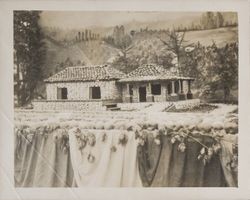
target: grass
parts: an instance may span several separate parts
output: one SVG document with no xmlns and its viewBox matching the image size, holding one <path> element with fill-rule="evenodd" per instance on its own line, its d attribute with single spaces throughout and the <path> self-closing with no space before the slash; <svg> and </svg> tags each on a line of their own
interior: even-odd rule
<svg viewBox="0 0 250 200">
<path fill-rule="evenodd" d="M 200 104 L 199 106 L 191 108 L 183 109 L 178 109 L 174 108 L 169 111 L 170 112 L 187 112 L 202 113 L 208 113 L 212 111 L 217 108 L 219 107 L 215 105 L 205 104 Z"/>
</svg>

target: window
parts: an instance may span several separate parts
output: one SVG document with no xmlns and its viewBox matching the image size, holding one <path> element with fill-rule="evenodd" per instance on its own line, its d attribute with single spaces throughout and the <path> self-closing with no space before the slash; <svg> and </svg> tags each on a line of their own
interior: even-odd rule
<svg viewBox="0 0 250 200">
<path fill-rule="evenodd" d="M 68 99 L 68 95 L 67 88 L 57 88 L 57 99 Z"/>
<path fill-rule="evenodd" d="M 151 87 L 151 91 L 152 95 L 161 95 L 161 84 L 152 84 Z"/>
<path fill-rule="evenodd" d="M 90 99 L 101 99 L 101 92 L 100 87 L 90 87 Z"/>
<path fill-rule="evenodd" d="M 129 95 L 131 95 L 132 97 L 133 93 L 133 85 L 129 85 Z"/>
</svg>

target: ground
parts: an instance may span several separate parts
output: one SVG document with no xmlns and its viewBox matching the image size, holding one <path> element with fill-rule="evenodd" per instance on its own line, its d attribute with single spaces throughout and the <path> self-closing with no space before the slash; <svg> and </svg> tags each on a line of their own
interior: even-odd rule
<svg viewBox="0 0 250 200">
<path fill-rule="evenodd" d="M 127 129 L 130 125 L 143 124 L 163 124 L 166 126 L 192 126 L 203 127 L 228 128 L 232 128 L 237 132 L 238 122 L 237 105 L 213 104 L 211 106 L 216 108 L 207 112 L 196 112 L 191 111 L 187 112 L 152 112 L 147 110 L 147 112 L 139 111 L 135 112 L 131 111 L 117 111 L 83 112 L 50 112 L 27 110 L 15 110 L 15 126 L 23 126 L 25 125 L 33 127 L 47 126 L 48 127 L 53 126 L 67 127 L 82 126 L 89 129 Z"/>
<path fill-rule="evenodd" d="M 201 104 L 200 106 L 192 107 L 194 108 L 180 109 L 173 109 L 169 112 L 185 112 L 198 113 L 196 112 L 201 113 L 208 113 L 212 111 L 217 108 L 218 108 L 218 106 L 209 104 Z"/>
</svg>

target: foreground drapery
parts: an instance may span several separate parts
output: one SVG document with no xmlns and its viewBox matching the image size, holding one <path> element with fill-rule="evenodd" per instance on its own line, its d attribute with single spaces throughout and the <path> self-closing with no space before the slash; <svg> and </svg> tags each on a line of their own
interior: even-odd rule
<svg viewBox="0 0 250 200">
<path fill-rule="evenodd" d="M 71 164 L 70 157 L 69 153 L 62 150 L 60 142 L 55 141 L 52 134 L 44 135 L 34 134 L 33 138 L 30 138 L 30 142 L 19 134 L 19 138 L 16 138 L 15 157 L 15 186 L 18 187 L 71 187 L 73 183 L 73 170 Z"/>
<path fill-rule="evenodd" d="M 103 131 L 91 130 L 95 138 L 95 144 L 91 145 L 86 145 L 86 147 L 81 150 L 79 150 L 76 137 L 74 132 L 70 131 L 69 135 L 71 158 L 74 171 L 75 178 L 77 186 L 82 187 L 87 187 L 91 186 L 95 187 L 103 187 L 107 186 L 112 187 L 140 187 L 142 186 L 138 170 L 136 154 L 136 150 L 137 146 L 136 141 L 134 138 L 134 133 L 126 131 L 125 132 L 127 139 L 126 144 L 119 144 L 119 138 L 121 133 L 122 135 L 124 131 L 117 130 L 109 131 L 108 134 Z M 86 129 L 86 132 L 82 131 L 84 135 L 84 133 L 90 133 Z"/>
<path fill-rule="evenodd" d="M 139 146 L 138 151 L 139 169 L 141 177 L 144 186 L 164 187 L 221 187 L 226 186 L 226 182 L 224 176 L 221 164 L 218 155 L 214 156 L 210 162 L 205 165 L 199 160 L 196 158 L 199 154 L 201 148 L 200 144 L 196 142 L 190 141 L 186 143 L 187 146 L 185 152 L 178 151 L 178 144 L 171 144 L 169 137 L 163 137 L 160 145 L 155 144 L 152 137 L 149 137 L 148 140 L 144 146 Z"/>
<path fill-rule="evenodd" d="M 69 187 L 73 186 L 84 187 L 123 187 L 121 186 L 132 187 L 149 186 L 158 187 L 171 186 L 196 187 L 200 186 L 209 187 L 229 186 L 233 187 L 237 187 L 237 173 L 234 173 L 228 165 L 232 156 L 232 146 L 238 136 L 234 135 L 228 135 L 224 136 L 225 140 L 221 140 L 222 149 L 220 154 L 214 155 L 210 162 L 205 165 L 197 158 L 201 148 L 200 144 L 191 140 L 186 141 L 186 149 L 183 153 L 178 150 L 178 143 L 172 144 L 168 136 L 162 136 L 161 143 L 156 143 L 152 134 L 148 134 L 148 138 L 144 145 L 138 146 L 134 131 L 116 130 L 82 130 L 80 134 L 94 136 L 94 141 L 83 148 L 79 149 L 79 143 L 74 129 L 61 130 L 57 129 L 51 133 L 45 134 L 32 133 L 24 137 L 22 134 L 17 134 L 15 154 L 15 183 L 17 187 Z M 121 140 L 122 136 L 126 135 L 126 140 Z M 209 141 L 202 141 L 209 146 Z M 126 141 L 122 143 L 119 141 Z"/>
</svg>

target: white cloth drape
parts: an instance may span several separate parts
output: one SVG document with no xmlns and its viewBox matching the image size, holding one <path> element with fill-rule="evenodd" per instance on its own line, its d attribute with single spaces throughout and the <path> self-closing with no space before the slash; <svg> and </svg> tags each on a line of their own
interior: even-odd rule
<svg viewBox="0 0 250 200">
<path fill-rule="evenodd" d="M 234 176 L 237 176 L 237 172 L 233 173 L 231 168 L 227 165 L 229 164 L 233 156 L 233 146 L 234 144 L 238 144 L 238 135 L 231 135 L 229 134 L 224 136 L 220 143 L 222 147 L 221 153 L 220 155 L 220 159 L 223 170 L 225 177 L 226 180 L 229 187 L 237 187 L 237 182 L 238 178 Z"/>
<path fill-rule="evenodd" d="M 96 138 L 96 142 L 94 146 L 87 145 L 86 147 L 79 151 L 77 139 L 73 130 L 70 130 L 69 133 L 70 152 L 75 181 L 78 187 L 141 187 L 142 185 L 140 178 L 139 173 L 136 155 L 137 145 L 134 134 L 134 132 L 125 131 L 117 130 L 110 130 L 105 132 L 107 136 L 105 141 L 102 140 L 105 130 L 85 130 L 89 133 L 90 132 L 94 134 Z M 119 138 L 121 131 L 127 135 L 128 139 L 127 143 L 125 145 L 119 144 Z M 94 156 L 94 161 L 90 162 L 88 159 L 89 154 Z M 115 151 L 110 150 L 113 147 L 115 147 Z M 81 132 L 84 133 L 84 130 Z"/>
</svg>

